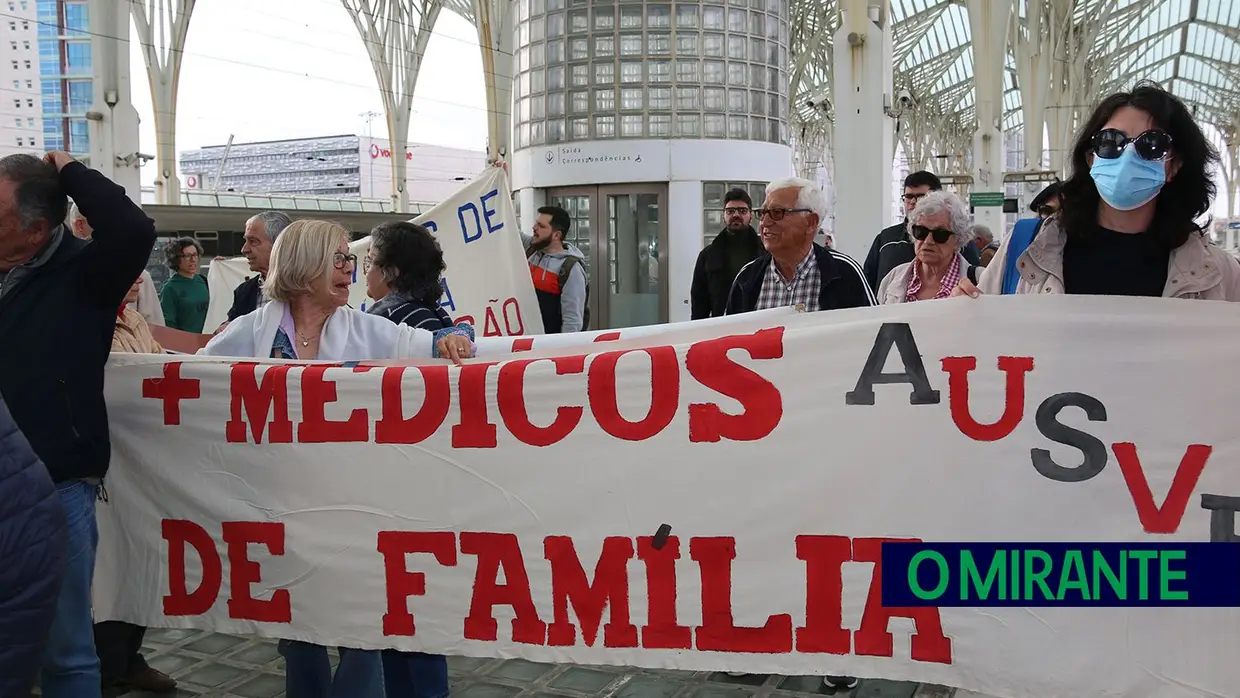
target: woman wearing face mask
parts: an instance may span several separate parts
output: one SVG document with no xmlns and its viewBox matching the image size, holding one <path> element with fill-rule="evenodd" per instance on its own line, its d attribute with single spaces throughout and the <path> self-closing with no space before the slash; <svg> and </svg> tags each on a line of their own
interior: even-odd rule
<svg viewBox="0 0 1240 698">
<path fill-rule="evenodd" d="M 1062 186 L 1062 206 L 1058 214 L 1046 220 L 1037 236 L 1015 262 L 1020 278 L 1014 293 L 1155 296 L 1240 301 L 1240 264 L 1224 251 L 1208 243 L 1195 219 L 1208 211 L 1216 189 L 1210 174 L 1219 157 L 1182 102 L 1153 83 L 1142 82 L 1131 92 L 1113 94 L 1098 105 L 1077 139 L 1072 152 L 1072 175 Z M 1000 294 L 1007 248 L 1002 245 L 976 286 L 962 279 L 955 295 Z"/>
</svg>

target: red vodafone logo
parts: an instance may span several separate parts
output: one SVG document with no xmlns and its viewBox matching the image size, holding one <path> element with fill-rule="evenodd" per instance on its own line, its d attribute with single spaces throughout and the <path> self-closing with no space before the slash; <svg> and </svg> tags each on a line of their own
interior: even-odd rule
<svg viewBox="0 0 1240 698">
<path fill-rule="evenodd" d="M 186 181 L 187 183 L 187 187 L 193 189 L 198 187 L 198 181 L 197 177 L 193 175 L 189 175 Z"/>
<path fill-rule="evenodd" d="M 375 144 L 371 144 L 369 152 L 372 160 L 381 158 L 386 159 L 390 159 L 392 155 L 390 148 L 381 148 Z M 412 153 L 406 150 L 406 160 L 412 161 Z"/>
</svg>

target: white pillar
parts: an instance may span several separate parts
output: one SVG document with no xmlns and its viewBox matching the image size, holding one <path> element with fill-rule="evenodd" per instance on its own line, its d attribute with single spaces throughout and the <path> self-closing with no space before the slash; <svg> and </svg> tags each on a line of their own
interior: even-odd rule
<svg viewBox="0 0 1240 698">
<path fill-rule="evenodd" d="M 1004 192 L 1003 179 L 1005 160 L 1002 124 L 1003 110 L 1004 71 L 1009 15 L 1012 3 L 987 0 L 969 0 L 968 6 L 971 30 L 974 71 L 975 103 L 977 125 L 972 144 L 972 178 L 971 197 L 978 197 L 974 215 L 975 222 L 986 226 L 993 231 L 1005 230 L 1002 203 Z M 981 197 L 994 196 L 982 206 Z"/>
<path fill-rule="evenodd" d="M 384 0 L 341 0 L 363 40 L 377 79 L 387 119 L 391 154 L 392 204 L 395 212 L 408 212 L 409 202 L 406 181 L 409 122 L 413 97 L 421 60 L 425 53 L 436 20 L 442 8 L 442 0 L 410 0 L 397 2 Z"/>
<path fill-rule="evenodd" d="M 131 101 L 129 59 L 130 3 L 113 0 L 90 0 L 88 9 L 93 70 L 93 103 L 87 115 L 90 145 L 90 166 L 98 170 L 123 187 L 131 200 L 141 202 L 138 114 Z"/>
<path fill-rule="evenodd" d="M 177 173 L 176 148 L 176 116 L 179 75 L 187 32 L 195 0 L 132 0 L 132 10 L 134 22 L 142 49 L 151 91 L 156 131 L 156 200 L 163 205 L 180 205 L 180 183 Z"/>
<path fill-rule="evenodd" d="M 833 141 L 835 172 L 833 181 L 837 200 L 848 203 L 836 209 L 835 244 L 842 251 L 855 257 L 864 258 L 875 235 L 890 223 L 892 180 L 892 157 L 894 150 L 894 120 L 888 116 L 893 82 L 892 40 L 889 14 L 886 0 L 839 0 L 840 23 L 833 37 L 833 92 L 835 103 L 835 134 L 841 136 Z"/>
<path fill-rule="evenodd" d="M 473 22 L 477 30 L 482 57 L 488 114 L 488 162 L 492 164 L 508 160 L 512 131 L 511 113 L 512 109 L 514 39 L 513 11 L 516 5 L 510 0 L 472 0 Z"/>
</svg>

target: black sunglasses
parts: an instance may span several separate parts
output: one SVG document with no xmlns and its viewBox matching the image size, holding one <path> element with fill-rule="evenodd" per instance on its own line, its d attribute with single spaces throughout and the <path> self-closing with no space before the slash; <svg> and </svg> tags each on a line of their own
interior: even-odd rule
<svg viewBox="0 0 1240 698">
<path fill-rule="evenodd" d="M 1158 161 L 1166 157 L 1172 146 L 1172 137 L 1161 129 L 1151 129 L 1133 138 L 1129 138 L 1124 132 L 1117 129 L 1103 129 L 1092 136 L 1092 146 L 1097 157 L 1104 159 L 1118 159 L 1125 148 L 1132 142 L 1138 155 L 1143 159 L 1149 161 Z"/>
<path fill-rule="evenodd" d="M 928 237 L 932 236 L 936 244 L 943 244 L 947 242 L 950 237 L 954 235 L 953 231 L 942 229 L 930 229 L 920 225 L 913 225 L 911 231 L 914 238 L 919 241 L 925 240 Z"/>
</svg>

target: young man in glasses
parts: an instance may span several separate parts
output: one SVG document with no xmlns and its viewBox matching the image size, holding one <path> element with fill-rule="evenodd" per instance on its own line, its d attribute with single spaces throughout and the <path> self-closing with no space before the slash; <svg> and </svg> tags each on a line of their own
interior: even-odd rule
<svg viewBox="0 0 1240 698">
<path fill-rule="evenodd" d="M 879 284 L 893 268 L 913 261 L 915 255 L 913 242 L 908 235 L 907 216 L 924 196 L 930 192 L 942 190 L 942 184 L 937 176 L 927 171 L 916 171 L 905 177 L 902 202 L 905 219 L 894 225 L 884 229 L 876 236 L 864 264 L 865 277 L 872 290 L 877 290 Z M 967 249 L 962 252 L 967 260 L 972 266 L 981 263 L 976 250 Z"/>
<path fill-rule="evenodd" d="M 691 319 L 695 320 L 724 315 L 730 289 L 740 270 L 763 253 L 763 246 L 752 224 L 753 213 L 750 195 L 743 189 L 735 188 L 728 191 L 724 198 L 724 215 L 725 227 L 699 255 L 695 267 L 691 288 Z"/>
</svg>

